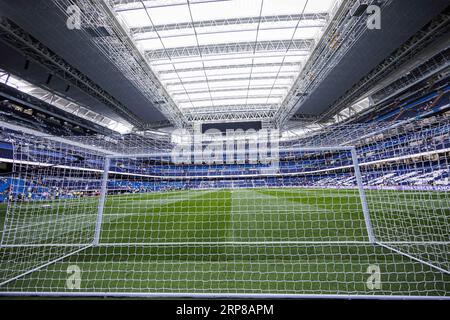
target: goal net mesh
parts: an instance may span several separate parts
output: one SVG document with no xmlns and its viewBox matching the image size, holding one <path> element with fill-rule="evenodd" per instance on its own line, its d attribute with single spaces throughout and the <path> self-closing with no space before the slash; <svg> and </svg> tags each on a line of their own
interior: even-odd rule
<svg viewBox="0 0 450 320">
<path fill-rule="evenodd" d="M 73 138 L 67 141 L 40 138 L 19 140 L 14 143 L 13 174 L 7 178 L 10 184 L 7 210 L 3 220 L 0 249 L 0 293 L 14 293 L 171 294 L 225 294 L 366 295 L 447 296 L 450 282 L 449 269 L 449 142 L 450 122 L 442 120 L 402 127 L 393 123 L 388 127 L 372 128 L 368 126 L 338 127 L 329 132 L 322 131 L 282 143 L 276 164 L 257 162 L 176 164 L 171 160 L 170 144 L 134 136 L 125 141 L 108 141 L 91 138 Z"/>
</svg>

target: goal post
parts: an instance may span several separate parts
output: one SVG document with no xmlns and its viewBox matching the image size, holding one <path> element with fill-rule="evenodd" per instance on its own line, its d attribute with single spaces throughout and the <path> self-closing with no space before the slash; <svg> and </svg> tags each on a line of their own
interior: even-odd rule
<svg viewBox="0 0 450 320">
<path fill-rule="evenodd" d="M 6 162 L 12 162 L 12 172 L 7 176 L 9 183 L 6 210 L 0 213 L 2 216 L 0 250 L 0 291 L 12 283 L 19 281 L 73 256 L 92 246 L 94 216 L 93 211 L 98 205 L 98 191 L 97 186 L 100 179 L 101 167 L 106 155 L 87 144 L 54 137 L 35 137 L 27 139 L 18 139 L 13 143 L 14 155 L 11 159 L 1 159 Z"/>
<path fill-rule="evenodd" d="M 100 192 L 100 195 L 98 207 L 98 213 L 95 228 L 94 238 L 93 241 L 93 245 L 96 246 L 99 244 L 101 228 L 103 218 L 103 214 L 106 197 L 107 189 L 107 185 L 110 166 L 111 159 L 107 156 L 105 158 L 102 176 Z"/>
<path fill-rule="evenodd" d="M 354 171 L 356 182 L 358 188 L 361 201 L 362 209 L 364 216 L 369 241 L 372 243 L 376 243 L 375 237 L 373 231 L 371 220 L 364 189 L 359 163 L 357 152 L 355 147 L 351 147 L 351 152 L 352 162 L 354 167 Z"/>
<path fill-rule="evenodd" d="M 353 170 L 356 187 L 359 193 L 359 198 L 361 202 L 361 214 L 363 215 L 367 232 L 367 237 L 370 243 L 375 243 L 375 238 L 373 233 L 372 226 L 363 184 L 361 173 L 359 166 L 358 158 L 355 147 L 351 146 L 338 146 L 334 147 L 297 148 L 288 151 L 293 152 L 348 152 L 351 158 L 349 162 L 335 168 L 328 168 L 324 172 L 333 172 L 334 170 L 345 169 Z M 93 244 L 99 246 L 101 227 L 105 206 L 104 206 L 108 193 L 108 178 L 111 165 L 115 160 L 122 161 L 126 161 L 126 159 L 147 159 L 168 158 L 168 153 L 154 154 L 136 153 L 138 154 L 128 154 L 126 157 L 117 155 L 109 155 L 105 157 L 105 162 L 100 193 L 98 212 L 94 239 Z M 306 174 L 293 172 L 287 174 L 278 172 L 267 174 L 239 175 L 233 177 L 238 179 L 243 176 L 246 178 L 255 178 L 262 177 L 273 178 L 286 176 L 289 177 L 295 177 L 299 175 Z M 152 178 L 163 178 L 146 174 L 142 174 L 141 177 Z M 211 178 L 216 179 L 217 177 L 200 176 L 193 178 L 202 179 L 206 179 Z M 169 177 L 167 178 L 182 180 L 183 177 Z M 318 170 L 313 170 L 312 173 L 319 172 L 323 172 L 323 168 Z M 227 178 L 233 178 L 231 175 Z"/>
</svg>

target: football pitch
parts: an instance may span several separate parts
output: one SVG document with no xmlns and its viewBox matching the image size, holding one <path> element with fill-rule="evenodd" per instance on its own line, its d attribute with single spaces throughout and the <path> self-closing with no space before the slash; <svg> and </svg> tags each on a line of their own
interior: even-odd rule
<svg viewBox="0 0 450 320">
<path fill-rule="evenodd" d="M 115 195 L 107 195 L 98 246 L 92 246 L 97 218 L 98 197 L 13 204 L 15 213 L 6 222 L 3 236 L 5 244 L 20 245 L 1 248 L 0 283 L 55 259 L 64 258 L 0 286 L 0 292 L 68 292 L 169 293 L 282 294 L 417 295 L 447 296 L 450 288 L 450 276 L 433 268 L 387 248 L 369 242 L 360 196 L 356 189 L 337 189 L 262 188 L 258 189 L 194 190 Z M 376 237 L 385 236 L 397 250 L 432 252 L 431 256 L 446 264 L 449 252 L 447 225 L 450 217 L 449 201 L 446 193 L 367 190 L 366 194 L 368 206 Z M 433 234 L 434 245 L 429 246 L 422 244 L 402 244 L 400 240 L 425 240 L 424 234 Z M 70 270 L 75 266 L 80 270 L 79 288 L 70 287 Z M 371 278 L 374 265 L 379 271 L 379 285 L 374 287 Z M 4 225 L 6 206 L 1 205 L 0 224 Z"/>
</svg>

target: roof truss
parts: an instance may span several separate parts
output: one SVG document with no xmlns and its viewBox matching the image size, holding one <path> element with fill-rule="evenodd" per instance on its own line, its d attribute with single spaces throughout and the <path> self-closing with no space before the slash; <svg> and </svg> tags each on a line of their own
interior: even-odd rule
<svg viewBox="0 0 450 320">
<path fill-rule="evenodd" d="M 264 41 L 255 43 L 256 42 L 240 42 L 220 44 L 181 47 L 162 49 L 146 51 L 145 54 L 148 59 L 152 61 L 160 59 L 187 57 L 193 56 L 222 55 L 246 52 L 261 52 L 265 51 L 270 52 L 277 51 L 300 50 L 298 51 L 310 50 L 314 44 L 314 39 L 300 39 L 291 41 L 287 40 Z"/>
<path fill-rule="evenodd" d="M 324 0 L 317 2 L 302 0 L 255 0 L 254 5 L 242 9 L 237 5 L 238 1 L 225 0 L 105 0 L 109 2 L 115 13 L 128 26 L 127 30 L 130 38 L 136 45 L 164 88 L 189 122 L 193 121 L 219 119 L 229 120 L 233 118 L 246 119 L 273 117 L 294 83 L 319 38 L 321 32 L 329 22 L 331 15 L 326 3 L 331 6 L 337 0 Z M 254 117 L 247 114 L 252 112 L 256 113 Z"/>
<path fill-rule="evenodd" d="M 157 31 L 159 32 L 163 31 L 199 28 L 206 28 L 226 26 L 248 24 L 268 23 L 281 22 L 295 22 L 300 20 L 305 22 L 309 21 L 313 21 L 315 22 L 314 26 L 324 26 L 329 17 L 328 13 L 308 13 L 304 14 L 281 15 L 269 16 L 262 16 L 260 21 L 258 17 L 247 17 L 230 19 L 207 20 L 203 21 L 187 22 L 168 24 L 163 25 L 138 27 L 130 29 L 130 33 L 133 35 L 144 33 L 149 33 Z"/>
</svg>

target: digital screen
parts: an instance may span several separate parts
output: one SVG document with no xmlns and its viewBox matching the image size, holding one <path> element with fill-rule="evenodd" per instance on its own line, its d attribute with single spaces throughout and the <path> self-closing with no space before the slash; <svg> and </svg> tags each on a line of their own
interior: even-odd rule
<svg viewBox="0 0 450 320">
<path fill-rule="evenodd" d="M 261 121 L 253 121 L 249 122 L 240 122 L 218 123 L 211 123 L 203 124 L 202 127 L 202 133 L 205 133 L 207 130 L 212 129 L 216 129 L 224 133 L 229 129 L 234 130 L 241 129 L 245 131 L 249 129 L 260 130 L 262 127 Z"/>
</svg>

